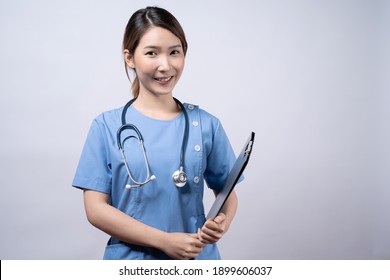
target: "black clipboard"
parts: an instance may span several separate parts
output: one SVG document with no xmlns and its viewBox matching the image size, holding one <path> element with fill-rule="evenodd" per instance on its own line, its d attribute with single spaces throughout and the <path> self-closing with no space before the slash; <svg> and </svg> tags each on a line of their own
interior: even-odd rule
<svg viewBox="0 0 390 280">
<path fill-rule="evenodd" d="M 243 172 L 246 167 L 253 149 L 253 145 L 255 137 L 255 133 L 251 131 L 251 133 L 236 161 L 228 176 L 226 180 L 223 188 L 218 194 L 215 201 L 210 209 L 206 219 L 214 219 L 218 214 L 221 210 L 224 205 L 230 194 L 234 188 Z"/>
</svg>

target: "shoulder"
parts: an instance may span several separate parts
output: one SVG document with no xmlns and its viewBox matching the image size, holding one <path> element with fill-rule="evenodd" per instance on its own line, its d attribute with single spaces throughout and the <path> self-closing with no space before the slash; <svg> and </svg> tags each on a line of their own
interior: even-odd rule
<svg viewBox="0 0 390 280">
<path fill-rule="evenodd" d="M 124 106 L 121 107 L 112 109 L 103 112 L 99 114 L 95 117 L 95 119 L 101 121 L 99 120 L 104 120 L 109 119 L 121 117 L 121 116 Z"/>
<path fill-rule="evenodd" d="M 93 124 L 95 124 L 99 126 L 109 126 L 107 127 L 114 126 L 118 126 L 118 125 L 121 121 L 121 115 L 123 110 L 123 106 L 121 107 L 105 111 L 96 116 L 93 120 Z"/>
<path fill-rule="evenodd" d="M 206 128 L 208 127 L 213 129 L 211 130 L 216 130 L 220 125 L 220 120 L 214 115 L 197 105 L 189 103 L 185 103 L 183 104 L 186 110 L 190 117 L 193 115 L 199 118 L 202 124 L 202 128 Z"/>
</svg>

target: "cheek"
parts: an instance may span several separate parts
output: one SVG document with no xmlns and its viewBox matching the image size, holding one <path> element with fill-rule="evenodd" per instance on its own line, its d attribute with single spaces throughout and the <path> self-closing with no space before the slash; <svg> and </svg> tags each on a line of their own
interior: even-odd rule
<svg viewBox="0 0 390 280">
<path fill-rule="evenodd" d="M 181 73 L 183 71 L 185 64 L 185 62 L 183 58 L 182 60 L 178 60 L 175 64 L 175 67 L 177 71 Z"/>
<path fill-rule="evenodd" d="M 137 73 L 146 72 L 146 73 L 154 70 L 155 66 L 155 62 L 152 60 L 148 59 L 143 56 L 136 53 L 134 57 L 134 63 L 135 69 Z"/>
<path fill-rule="evenodd" d="M 150 74 L 154 73 L 154 72 L 156 68 L 154 64 L 149 62 L 142 62 L 137 64 L 135 70 L 136 68 L 137 74 Z"/>
</svg>

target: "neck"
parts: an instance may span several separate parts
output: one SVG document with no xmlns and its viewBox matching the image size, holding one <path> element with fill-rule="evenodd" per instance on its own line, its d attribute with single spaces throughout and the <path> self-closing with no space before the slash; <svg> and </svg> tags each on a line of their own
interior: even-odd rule
<svg viewBox="0 0 390 280">
<path fill-rule="evenodd" d="M 149 117 L 162 120 L 167 120 L 175 118 L 181 111 L 180 107 L 176 103 L 171 94 L 162 96 L 148 95 L 140 93 L 136 100 L 133 104 L 134 107 L 143 114 Z"/>
</svg>

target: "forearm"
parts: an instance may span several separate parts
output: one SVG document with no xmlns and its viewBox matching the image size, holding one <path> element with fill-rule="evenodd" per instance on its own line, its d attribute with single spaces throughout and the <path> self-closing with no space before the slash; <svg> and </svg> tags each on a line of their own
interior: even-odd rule
<svg viewBox="0 0 390 280">
<path fill-rule="evenodd" d="M 225 231 L 227 231 L 230 226 L 230 225 L 233 220 L 237 210 L 238 204 L 238 199 L 236 194 L 234 190 L 233 190 L 231 194 L 229 196 L 225 204 L 221 210 L 221 213 L 225 214 L 226 218 L 226 226 Z"/>
<path fill-rule="evenodd" d="M 216 218 L 207 220 L 202 228 L 201 234 L 201 238 L 202 242 L 206 243 L 210 243 L 212 244 L 216 242 L 221 239 L 223 235 L 227 232 L 231 224 L 236 213 L 238 202 L 237 196 L 233 190 L 220 212 Z"/>
<path fill-rule="evenodd" d="M 108 196 L 104 194 L 93 191 L 84 191 L 84 201 L 87 217 L 91 224 L 110 235 L 124 242 L 132 244 L 156 248 L 160 249 L 159 246 L 165 243 L 166 233 L 142 223 L 136 220 L 124 213 L 108 204 Z"/>
</svg>

